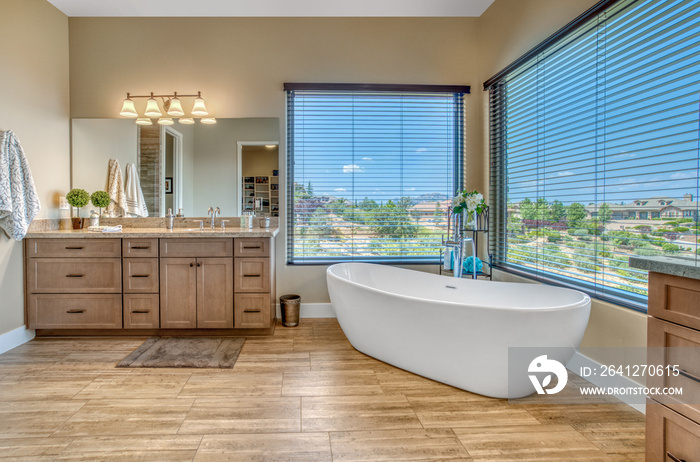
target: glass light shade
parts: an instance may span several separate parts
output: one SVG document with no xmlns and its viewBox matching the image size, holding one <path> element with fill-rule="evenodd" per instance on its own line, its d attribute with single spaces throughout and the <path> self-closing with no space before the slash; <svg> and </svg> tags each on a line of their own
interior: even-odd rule
<svg viewBox="0 0 700 462">
<path fill-rule="evenodd" d="M 178 119 L 178 122 L 182 124 L 188 124 L 186 125 L 192 124 L 196 123 L 195 122 L 193 118 L 186 118 L 182 117 Z"/>
<path fill-rule="evenodd" d="M 217 123 L 215 118 L 202 118 L 201 121 L 202 124 L 215 124 Z"/>
<path fill-rule="evenodd" d="M 171 119 L 173 118 L 164 117 L 159 119 L 158 122 L 159 125 L 173 125 L 174 123 L 175 122 Z"/>
<path fill-rule="evenodd" d="M 195 99 L 194 104 L 192 111 L 192 115 L 200 117 L 207 116 L 208 112 L 205 105 L 204 99 L 200 97 L 199 97 Z"/>
<path fill-rule="evenodd" d="M 185 115 L 185 114 L 182 108 L 181 101 L 176 96 L 170 100 L 168 109 L 167 110 L 167 114 L 174 117 L 180 117 Z"/>
<path fill-rule="evenodd" d="M 133 100 L 126 98 L 123 102 L 123 106 L 121 110 L 120 115 L 123 117 L 135 118 L 139 116 L 135 108 Z"/>
<path fill-rule="evenodd" d="M 140 117 L 136 119 L 136 124 L 141 125 L 152 125 L 152 122 L 150 118 L 146 117 Z"/>
<path fill-rule="evenodd" d="M 153 118 L 157 118 L 163 116 L 159 108 L 157 100 L 154 98 L 149 98 L 147 102 L 147 108 L 146 106 L 145 116 Z"/>
<path fill-rule="evenodd" d="M 278 145 L 271 144 L 267 144 L 269 145 L 265 145 L 265 148 L 269 149 L 273 149 Z"/>
</svg>

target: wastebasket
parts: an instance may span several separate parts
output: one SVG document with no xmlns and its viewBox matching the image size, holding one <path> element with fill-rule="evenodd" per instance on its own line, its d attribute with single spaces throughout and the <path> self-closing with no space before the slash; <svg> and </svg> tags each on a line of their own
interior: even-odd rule
<svg viewBox="0 0 700 462">
<path fill-rule="evenodd" d="M 299 325 L 300 308 L 301 296 L 294 294 L 288 294 L 280 297 L 280 302 L 282 318 L 282 322 L 285 327 L 295 327 Z"/>
</svg>

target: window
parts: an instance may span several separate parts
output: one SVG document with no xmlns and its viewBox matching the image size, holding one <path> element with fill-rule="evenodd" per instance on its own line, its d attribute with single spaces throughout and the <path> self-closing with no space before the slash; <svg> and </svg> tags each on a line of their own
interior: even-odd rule
<svg viewBox="0 0 700 462">
<path fill-rule="evenodd" d="M 306 84 L 284 84 L 288 94 L 288 218 L 287 262 L 295 264 L 324 264 L 343 261 L 362 261 L 392 263 L 439 263 L 441 235 L 446 232 L 448 206 L 456 191 L 461 188 L 463 149 L 463 98 L 469 87 L 413 87 Z"/>
<path fill-rule="evenodd" d="M 490 91 L 491 183 L 492 248 L 496 267 L 585 290 L 592 295 L 642 310 L 646 309 L 647 273 L 627 266 L 630 255 L 678 255 L 697 260 L 699 166 L 700 26 L 700 2 L 687 0 L 613 0 L 601 2 L 531 52 L 484 84 Z"/>
</svg>

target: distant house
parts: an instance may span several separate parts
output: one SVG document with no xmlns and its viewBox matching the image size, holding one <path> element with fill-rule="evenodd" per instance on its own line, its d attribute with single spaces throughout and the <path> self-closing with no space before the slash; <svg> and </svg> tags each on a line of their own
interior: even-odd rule
<svg viewBox="0 0 700 462">
<path fill-rule="evenodd" d="M 677 199 L 665 196 L 661 197 L 654 197 L 647 199 L 638 199 L 626 204 L 616 204 L 608 203 L 612 214 L 611 219 L 615 220 L 628 219 L 635 219 L 642 220 L 658 218 L 690 218 L 697 221 L 698 215 L 698 202 L 693 200 L 693 194 L 685 194 L 682 199 Z M 596 218 L 600 207 L 603 203 L 596 205 L 592 205 L 584 206 L 590 218 Z"/>
</svg>

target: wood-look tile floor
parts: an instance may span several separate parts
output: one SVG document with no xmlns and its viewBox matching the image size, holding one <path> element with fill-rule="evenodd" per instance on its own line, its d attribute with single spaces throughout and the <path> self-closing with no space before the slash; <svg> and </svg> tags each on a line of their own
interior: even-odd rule
<svg viewBox="0 0 700 462">
<path fill-rule="evenodd" d="M 303 319 L 298 328 L 277 327 L 274 337 L 248 338 L 234 369 L 116 369 L 114 365 L 145 339 L 36 339 L 0 356 L 0 460 L 27 461 L 314 461 L 644 461 L 644 416 L 623 404 L 570 405 L 516 404 L 476 395 L 405 372 L 353 350 L 334 319 Z"/>
</svg>

